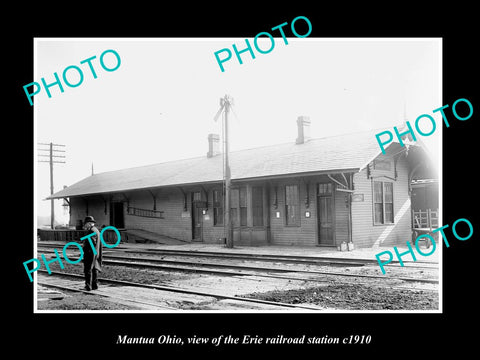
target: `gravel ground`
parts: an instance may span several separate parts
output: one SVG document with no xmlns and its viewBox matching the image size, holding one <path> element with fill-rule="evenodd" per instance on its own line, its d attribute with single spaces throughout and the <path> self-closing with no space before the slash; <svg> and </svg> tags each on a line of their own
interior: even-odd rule
<svg viewBox="0 0 480 360">
<path fill-rule="evenodd" d="M 283 291 L 272 291 L 260 293 L 251 293 L 244 296 L 265 300 L 296 304 L 315 304 L 329 309 L 346 310 L 437 310 L 439 305 L 438 293 L 434 291 L 394 289 L 386 287 L 378 287 L 362 284 L 338 284 L 333 285 L 329 285 L 303 289 L 299 289 Z"/>
<path fill-rule="evenodd" d="M 103 266 L 102 271 L 98 274 L 99 278 L 103 278 L 110 279 L 137 282 L 145 284 L 161 284 L 165 281 L 180 280 L 178 279 L 190 278 L 195 275 L 184 273 L 175 273 L 130 267 L 116 266 L 112 266 Z M 54 271 L 83 275 L 83 265 L 78 265 L 64 264 L 65 268 L 63 270 L 59 268 Z"/>
<path fill-rule="evenodd" d="M 397 279 L 384 280 L 363 278 L 350 278 L 335 275 L 301 274 L 301 277 L 316 277 L 322 282 L 310 282 L 239 275 L 232 277 L 179 272 L 106 265 L 98 277 L 151 284 L 166 285 L 214 292 L 296 304 L 313 304 L 326 309 L 339 310 L 436 310 L 439 306 L 438 284 L 406 283 Z M 38 302 L 38 309 L 74 310 L 81 309 L 109 310 L 130 309 L 126 306 L 105 301 L 92 301 L 88 295 L 80 294 L 60 300 L 46 300 Z M 385 278 L 396 276 L 426 278 L 438 278 L 438 270 L 407 267 L 389 267 Z M 321 270 L 342 273 L 379 275 L 377 267 L 369 265 L 362 267 L 328 267 Z M 64 263 L 66 269 L 52 268 L 53 271 L 83 274 L 83 264 L 73 264 Z M 312 266 L 298 265 L 298 269 L 312 269 Z M 204 308 L 209 308 L 207 303 Z"/>
</svg>

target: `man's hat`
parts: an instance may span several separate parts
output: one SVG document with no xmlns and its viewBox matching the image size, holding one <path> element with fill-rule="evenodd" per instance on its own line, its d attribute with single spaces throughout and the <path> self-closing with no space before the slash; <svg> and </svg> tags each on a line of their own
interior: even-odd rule
<svg viewBox="0 0 480 360">
<path fill-rule="evenodd" d="M 84 223 L 91 222 L 95 223 L 95 221 L 93 217 L 94 216 L 86 216 L 84 220 Z"/>
</svg>

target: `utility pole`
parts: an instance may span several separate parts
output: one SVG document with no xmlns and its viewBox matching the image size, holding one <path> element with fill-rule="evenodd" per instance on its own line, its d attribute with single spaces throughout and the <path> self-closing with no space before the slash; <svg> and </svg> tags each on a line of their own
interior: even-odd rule
<svg viewBox="0 0 480 360">
<path fill-rule="evenodd" d="M 53 158 L 65 158 L 65 156 L 59 155 L 54 155 L 54 151 L 55 153 L 61 152 L 65 153 L 65 150 L 54 149 L 54 145 L 55 146 L 65 147 L 65 145 L 58 144 L 54 144 L 51 142 L 49 143 L 38 143 L 38 145 L 46 145 L 50 147 L 47 149 L 38 149 L 38 151 L 48 151 L 50 154 L 38 154 L 38 156 L 43 157 L 49 157 L 49 161 L 43 160 L 38 160 L 38 162 L 48 162 L 50 165 L 50 195 L 53 195 L 54 191 L 53 176 L 53 163 L 65 163 L 65 161 L 57 161 Z M 51 199 L 51 217 L 50 221 L 51 223 L 51 229 L 54 229 L 54 199 Z"/>
<path fill-rule="evenodd" d="M 230 191 L 231 183 L 231 175 L 229 161 L 229 142 L 228 121 L 228 117 L 229 111 L 233 103 L 233 98 L 227 95 L 220 99 L 220 108 L 214 118 L 216 122 L 223 110 L 225 114 L 224 121 L 224 157 L 225 165 L 224 163 L 225 171 L 225 218 L 224 225 L 226 228 L 226 248 L 233 248 L 233 227 L 232 220 L 230 214 L 230 205 L 231 195 L 230 197 L 231 189 Z"/>
<path fill-rule="evenodd" d="M 227 230 L 226 245 L 227 248 L 233 248 L 233 231 L 232 220 L 230 214 L 230 205 L 231 195 L 230 197 L 231 189 L 231 175 L 229 161 L 229 141 L 228 120 L 228 116 L 231 104 L 234 100 L 227 95 L 226 94 L 224 98 L 225 114 L 225 197 L 225 222 L 227 226 Z"/>
</svg>

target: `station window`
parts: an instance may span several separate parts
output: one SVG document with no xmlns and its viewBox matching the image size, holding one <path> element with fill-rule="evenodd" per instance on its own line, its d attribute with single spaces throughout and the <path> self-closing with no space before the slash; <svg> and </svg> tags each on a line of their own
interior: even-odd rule
<svg viewBox="0 0 480 360">
<path fill-rule="evenodd" d="M 300 226 L 300 211 L 299 192 L 298 185 L 286 185 L 285 188 L 285 215 L 286 225 L 293 225 Z"/>
<path fill-rule="evenodd" d="M 374 224 L 386 224 L 394 222 L 393 199 L 393 183 L 389 182 L 373 181 L 374 205 Z"/>
<path fill-rule="evenodd" d="M 231 190 L 231 197 L 230 214 L 232 221 L 234 227 L 243 226 L 247 226 L 247 204 L 246 187 L 239 187 Z"/>
<path fill-rule="evenodd" d="M 319 183 L 318 186 L 318 194 L 321 195 L 331 195 L 332 193 L 332 183 Z"/>
<path fill-rule="evenodd" d="M 214 225 L 222 226 L 224 222 L 223 201 L 223 191 L 219 189 L 217 190 L 213 190 L 213 207 Z"/>
<path fill-rule="evenodd" d="M 238 227 L 239 225 L 238 211 L 239 203 L 239 189 L 232 189 L 230 195 L 231 193 L 230 204 L 230 215 L 234 227 Z"/>
<path fill-rule="evenodd" d="M 240 187 L 239 190 L 239 197 L 240 217 L 240 226 L 247 226 L 247 196 L 246 187 Z"/>
<path fill-rule="evenodd" d="M 201 193 L 200 191 L 197 191 L 193 193 L 193 201 L 200 201 L 202 200 Z"/>
<path fill-rule="evenodd" d="M 259 186 L 256 186 L 252 187 L 252 202 L 253 222 L 253 226 L 262 226 L 264 225 L 263 214 L 263 188 Z"/>
</svg>

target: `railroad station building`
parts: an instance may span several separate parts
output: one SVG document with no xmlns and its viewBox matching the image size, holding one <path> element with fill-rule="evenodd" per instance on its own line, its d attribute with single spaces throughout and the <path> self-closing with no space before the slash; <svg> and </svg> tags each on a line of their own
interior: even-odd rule
<svg viewBox="0 0 480 360">
<path fill-rule="evenodd" d="M 383 155 L 375 137 L 377 130 L 314 139 L 309 137 L 310 118 L 302 116 L 297 119 L 297 133 L 290 143 L 230 152 L 229 157 L 231 172 L 231 211 L 234 244 L 253 246 L 269 245 L 322 246 L 338 247 L 343 243 L 353 242 L 355 247 L 371 247 L 403 244 L 412 238 L 412 182 L 424 179 L 434 179 L 438 176 L 422 145 L 404 138 L 405 146 L 391 141 Z M 220 147 L 220 136 L 211 133 L 208 137 L 208 153 L 200 157 L 94 174 L 52 195 L 49 199 L 67 199 L 70 210 L 70 224 L 79 227 L 86 214 L 94 216 L 100 226 L 114 226 L 128 235 L 141 232 L 160 235 L 187 242 L 223 243 L 226 236 L 224 216 L 224 159 Z"/>
</svg>

